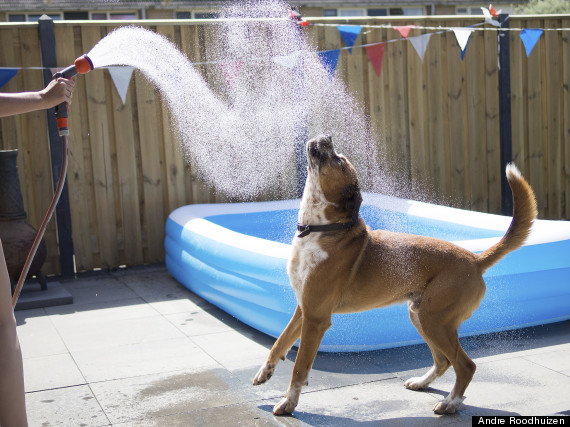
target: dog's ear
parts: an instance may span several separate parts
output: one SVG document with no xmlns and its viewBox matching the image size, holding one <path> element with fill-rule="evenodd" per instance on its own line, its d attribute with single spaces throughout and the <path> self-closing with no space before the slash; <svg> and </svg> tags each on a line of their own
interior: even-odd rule
<svg viewBox="0 0 570 427">
<path fill-rule="evenodd" d="M 362 198 L 360 190 L 358 184 L 351 184 L 344 188 L 343 195 L 345 210 L 353 217 L 357 217 L 359 212 L 360 207 L 362 202 Z"/>
</svg>

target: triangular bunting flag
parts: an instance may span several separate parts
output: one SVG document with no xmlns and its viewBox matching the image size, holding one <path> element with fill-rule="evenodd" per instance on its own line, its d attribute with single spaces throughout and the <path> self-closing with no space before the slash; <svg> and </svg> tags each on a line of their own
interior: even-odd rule
<svg viewBox="0 0 570 427">
<path fill-rule="evenodd" d="M 416 28 L 416 25 L 408 25 L 406 26 L 394 26 L 393 28 L 399 32 L 402 36 L 403 38 L 407 38 L 411 29 L 414 28 Z"/>
<path fill-rule="evenodd" d="M 481 9 L 485 18 L 485 23 L 498 27 L 501 25 L 498 21 L 493 19 L 494 18 L 492 17 L 497 15 L 493 15 L 491 10 L 484 7 L 481 7 Z M 492 6 L 493 5 L 489 6 L 492 7 Z"/>
<path fill-rule="evenodd" d="M 463 60 L 466 48 L 471 34 L 474 30 L 470 28 L 458 28 L 453 30 L 459 45 L 461 49 L 461 59 Z"/>
<path fill-rule="evenodd" d="M 293 53 L 288 55 L 278 56 L 272 58 L 274 62 L 287 68 L 292 69 L 296 66 L 299 59 L 301 55 L 301 51 L 297 51 Z"/>
<path fill-rule="evenodd" d="M 432 34 L 428 33 L 429 34 L 424 34 L 419 36 L 413 37 L 409 39 L 416 51 L 420 57 L 420 58 L 423 63 L 424 56 L 429 42 Z"/>
<path fill-rule="evenodd" d="M 526 51 L 527 57 L 528 57 L 537 42 L 543 33 L 543 29 L 523 29 L 520 34 L 520 37 L 523 42 Z"/>
<path fill-rule="evenodd" d="M 230 61 L 218 64 L 229 88 L 233 88 L 241 72 L 242 65 L 243 65 L 242 61 L 237 60 L 235 61 Z"/>
<path fill-rule="evenodd" d="M 122 66 L 118 67 L 108 67 L 108 69 L 116 89 L 124 105 L 126 100 L 126 96 L 134 68 L 129 66 Z"/>
<path fill-rule="evenodd" d="M 18 70 L 18 69 L 5 68 L 1 68 L 0 71 L 0 88 L 4 86 L 6 84 L 17 74 Z"/>
<path fill-rule="evenodd" d="M 370 45 L 365 47 L 366 51 L 378 77 L 380 77 L 381 70 L 382 66 L 382 62 L 385 49 L 386 43 L 380 43 L 378 44 Z"/>
<path fill-rule="evenodd" d="M 362 28 L 361 26 L 349 25 L 338 25 L 337 28 L 341 34 L 342 37 L 350 53 L 355 42 Z"/>
<path fill-rule="evenodd" d="M 335 71 L 340 51 L 339 49 L 334 50 L 319 52 L 318 53 L 320 59 L 331 80 L 334 78 Z"/>
</svg>

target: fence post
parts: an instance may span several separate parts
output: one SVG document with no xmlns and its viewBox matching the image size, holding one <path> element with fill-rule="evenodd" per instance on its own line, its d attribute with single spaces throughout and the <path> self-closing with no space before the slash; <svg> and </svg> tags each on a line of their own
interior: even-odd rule
<svg viewBox="0 0 570 427">
<path fill-rule="evenodd" d="M 500 14 L 499 17 L 500 28 L 498 32 L 499 82 L 499 102 L 500 124 L 500 153 L 501 175 L 501 201 L 502 213 L 505 215 L 512 215 L 513 204 L 511 192 L 508 182 L 505 175 L 505 169 L 507 164 L 512 161 L 512 138 L 511 115 L 511 95 L 510 72 L 510 52 L 509 31 L 503 31 L 500 29 L 509 28 L 509 14 Z"/>
<path fill-rule="evenodd" d="M 66 180 L 63 190 L 56 209 L 56 219 L 61 270 L 63 277 L 72 277 L 74 274 L 74 254 L 72 238 L 71 218 L 68 189 Z M 57 68 L 55 44 L 55 36 L 53 20 L 44 14 L 38 21 L 39 29 L 39 36 L 42 62 L 44 85 L 47 85 L 52 79 L 52 74 L 50 68 Z M 54 107 L 47 110 L 47 115 L 50 149 L 50 153 L 52 168 L 52 177 L 55 189 L 62 165 L 62 148 L 63 144 L 58 132 L 56 119 L 54 113 Z"/>
</svg>

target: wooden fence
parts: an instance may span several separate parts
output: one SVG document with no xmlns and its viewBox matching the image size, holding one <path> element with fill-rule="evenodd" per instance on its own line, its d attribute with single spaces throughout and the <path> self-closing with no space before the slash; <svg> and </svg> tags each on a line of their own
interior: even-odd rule
<svg viewBox="0 0 570 427">
<path fill-rule="evenodd" d="M 351 53 L 342 49 L 335 74 L 346 82 L 367 113 L 385 151 L 386 161 L 404 180 L 413 196 L 474 210 L 497 213 L 501 212 L 499 114 L 497 31 L 490 29 L 472 33 L 463 61 L 454 33 L 437 27 L 463 27 L 482 23 L 480 18 L 433 17 L 375 19 L 353 18 L 348 22 L 365 26 Z M 168 111 L 145 78 L 135 71 L 124 105 L 107 72 L 100 70 L 78 78 L 70 114 L 70 157 L 68 181 L 76 271 L 163 262 L 164 225 L 169 212 L 183 204 L 226 201 L 225 197 L 201 183 L 197 171 L 183 161 L 169 125 Z M 518 31 L 510 31 L 511 71 L 512 157 L 536 191 L 541 218 L 570 219 L 570 31 L 546 31 L 527 59 Z M 29 221 L 37 227 L 50 203 L 52 187 L 45 111 L 0 119 L 0 149 L 20 149 L 18 164 L 23 195 Z M 5 24 L 0 24 L 0 67 L 23 68 L 2 90 L 7 92 L 37 90 L 43 86 L 40 54 L 37 24 Z M 66 21 L 54 23 L 58 66 L 68 66 L 122 22 Z M 138 21 L 134 24 L 154 30 L 176 43 L 192 62 L 199 62 L 207 56 L 215 22 L 202 21 Z M 304 30 L 320 50 L 345 47 L 340 34 L 334 25 L 312 25 Z M 510 28 L 570 28 L 570 16 L 511 17 Z M 433 32 L 422 63 L 412 44 L 392 28 L 370 28 L 385 25 L 416 25 L 407 38 Z M 43 269 L 45 273 L 60 274 L 57 233 L 53 220 L 46 234 L 49 254 Z M 364 48 L 358 46 L 387 40 L 381 73 L 378 78 Z M 347 20 L 311 19 L 312 24 L 346 24 Z M 201 66 L 200 70 L 209 81 L 218 70 L 212 66 Z"/>
</svg>

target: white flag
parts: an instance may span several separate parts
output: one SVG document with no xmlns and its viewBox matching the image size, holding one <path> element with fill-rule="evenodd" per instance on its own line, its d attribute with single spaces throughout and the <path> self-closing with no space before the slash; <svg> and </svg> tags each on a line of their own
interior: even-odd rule
<svg viewBox="0 0 570 427">
<path fill-rule="evenodd" d="M 458 28 L 453 30 L 459 45 L 461 49 L 461 55 L 462 59 L 471 34 L 474 30 L 475 29 L 469 28 Z"/>
<path fill-rule="evenodd" d="M 301 51 L 297 51 L 293 53 L 288 55 L 281 56 L 277 56 L 272 58 L 274 62 L 280 65 L 291 69 L 295 67 L 297 64 L 301 55 Z"/>
<path fill-rule="evenodd" d="M 109 72 L 119 95 L 124 105 L 126 100 L 126 96 L 134 68 L 129 66 L 122 66 L 118 67 L 108 67 Z"/>
<path fill-rule="evenodd" d="M 421 61 L 423 62 L 426 50 L 432 34 L 428 33 L 429 34 L 425 34 L 418 36 L 412 37 L 408 39 L 412 44 L 416 51 L 420 57 Z"/>
</svg>

